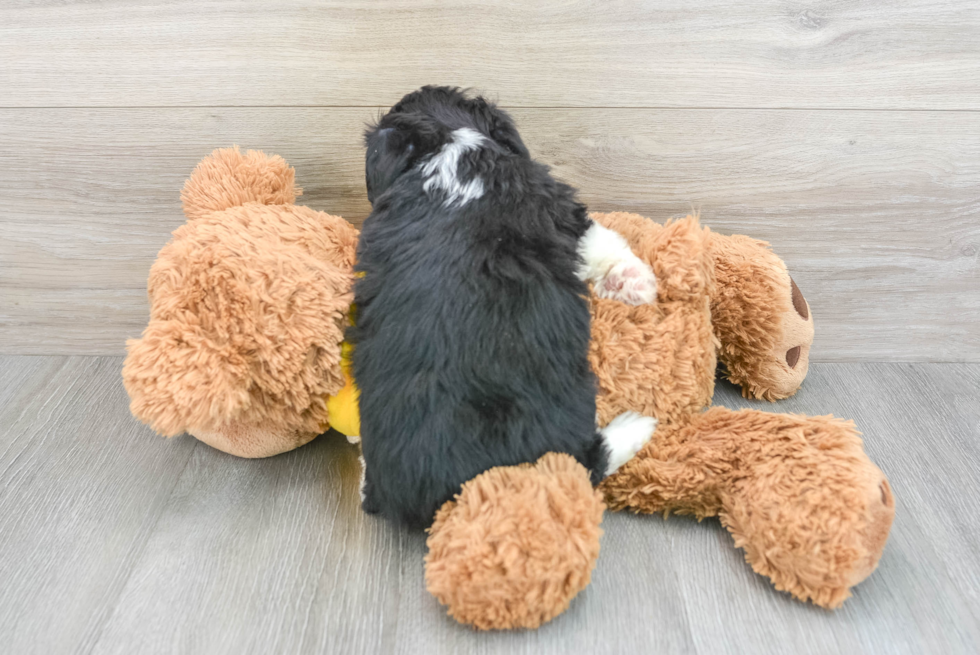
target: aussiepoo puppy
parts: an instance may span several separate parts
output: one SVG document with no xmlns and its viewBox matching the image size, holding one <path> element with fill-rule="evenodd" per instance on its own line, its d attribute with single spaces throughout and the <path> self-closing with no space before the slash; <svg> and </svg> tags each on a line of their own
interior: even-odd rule
<svg viewBox="0 0 980 655">
<path fill-rule="evenodd" d="M 627 412 L 598 432 L 596 428 L 596 385 L 587 358 L 590 338 L 589 281 L 598 294 L 636 304 L 655 301 L 656 283 L 652 270 L 634 255 L 622 237 L 592 222 L 571 187 L 553 179 L 547 167 L 532 160 L 509 115 L 484 99 L 448 87 L 425 87 L 407 95 L 366 131 L 366 184 L 373 211 L 363 224 L 357 254 L 352 366 L 359 387 L 364 471 L 362 495 L 364 509 L 419 528 L 431 524 L 437 509 L 469 480 L 492 467 L 535 461 L 547 451 L 569 453 L 590 470 L 595 484 L 631 458 L 652 435 L 656 420 Z"/>
</svg>

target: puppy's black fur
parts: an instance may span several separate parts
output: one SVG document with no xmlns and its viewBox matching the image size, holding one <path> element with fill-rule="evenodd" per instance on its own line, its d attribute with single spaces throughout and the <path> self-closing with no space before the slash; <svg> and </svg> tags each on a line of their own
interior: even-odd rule
<svg viewBox="0 0 980 655">
<path fill-rule="evenodd" d="M 362 227 L 356 269 L 364 275 L 355 285 L 356 324 L 351 332 L 353 373 L 360 389 L 361 434 L 366 470 L 363 508 L 419 528 L 430 524 L 437 509 L 459 491 L 463 483 L 494 466 L 532 462 L 549 451 L 569 453 L 590 470 L 595 484 L 604 476 L 609 454 L 595 427 L 595 381 L 587 359 L 591 327 L 586 284 L 577 277 L 577 241 L 590 226 L 585 207 L 574 200 L 574 189 L 551 178 L 547 168 L 531 159 L 509 115 L 485 100 L 447 87 L 425 87 L 405 97 L 366 132 L 366 180 L 373 211 Z M 458 128 L 470 128 L 483 136 L 482 145 L 459 156 L 456 176 L 461 184 L 481 178 L 483 195 L 461 205 L 437 187 L 425 190 L 424 164 L 452 141 Z"/>
</svg>

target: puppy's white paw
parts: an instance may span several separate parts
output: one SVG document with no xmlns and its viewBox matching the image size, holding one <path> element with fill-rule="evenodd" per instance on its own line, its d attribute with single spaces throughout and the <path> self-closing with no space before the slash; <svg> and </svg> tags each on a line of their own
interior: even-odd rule
<svg viewBox="0 0 980 655">
<path fill-rule="evenodd" d="M 600 432 L 606 444 L 609 454 L 609 460 L 605 474 L 607 477 L 618 470 L 621 466 L 631 459 L 652 437 L 657 425 L 657 419 L 641 415 L 635 412 L 626 412 L 616 417 Z"/>
<path fill-rule="evenodd" d="M 578 253 L 582 261 L 578 274 L 580 279 L 592 281 L 597 296 L 635 305 L 655 302 L 657 289 L 656 278 L 652 268 L 636 255 L 622 236 L 610 229 L 593 222 L 580 240 L 578 246 Z"/>
<path fill-rule="evenodd" d="M 631 305 L 649 304 L 655 302 L 657 293 L 657 284 L 655 275 L 651 267 L 637 257 L 631 255 L 615 264 L 595 286 L 595 292 L 599 297 L 613 299 Z"/>
</svg>

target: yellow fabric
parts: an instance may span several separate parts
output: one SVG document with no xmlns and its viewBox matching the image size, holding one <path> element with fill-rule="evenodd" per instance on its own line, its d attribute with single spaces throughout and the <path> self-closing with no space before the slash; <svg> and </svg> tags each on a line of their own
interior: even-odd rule
<svg viewBox="0 0 980 655">
<path fill-rule="evenodd" d="M 329 426 L 346 436 L 360 436 L 360 429 L 359 404 L 358 406 L 359 391 L 350 373 L 352 345 L 344 341 L 341 351 L 341 367 L 346 383 L 344 387 L 336 394 L 327 398 L 327 406 L 330 422 Z"/>
</svg>

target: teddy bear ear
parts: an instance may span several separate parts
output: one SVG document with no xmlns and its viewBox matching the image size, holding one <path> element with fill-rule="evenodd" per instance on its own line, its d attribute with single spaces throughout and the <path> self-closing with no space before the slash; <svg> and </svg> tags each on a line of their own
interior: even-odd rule
<svg viewBox="0 0 980 655">
<path fill-rule="evenodd" d="M 295 172 L 284 159 L 276 155 L 268 156 L 261 152 L 250 150 L 243 154 L 236 145 L 232 148 L 218 149 L 199 163 L 183 188 L 181 196 L 184 213 L 190 221 L 210 213 L 253 202 L 269 205 L 292 204 L 303 191 L 295 185 Z"/>
</svg>

